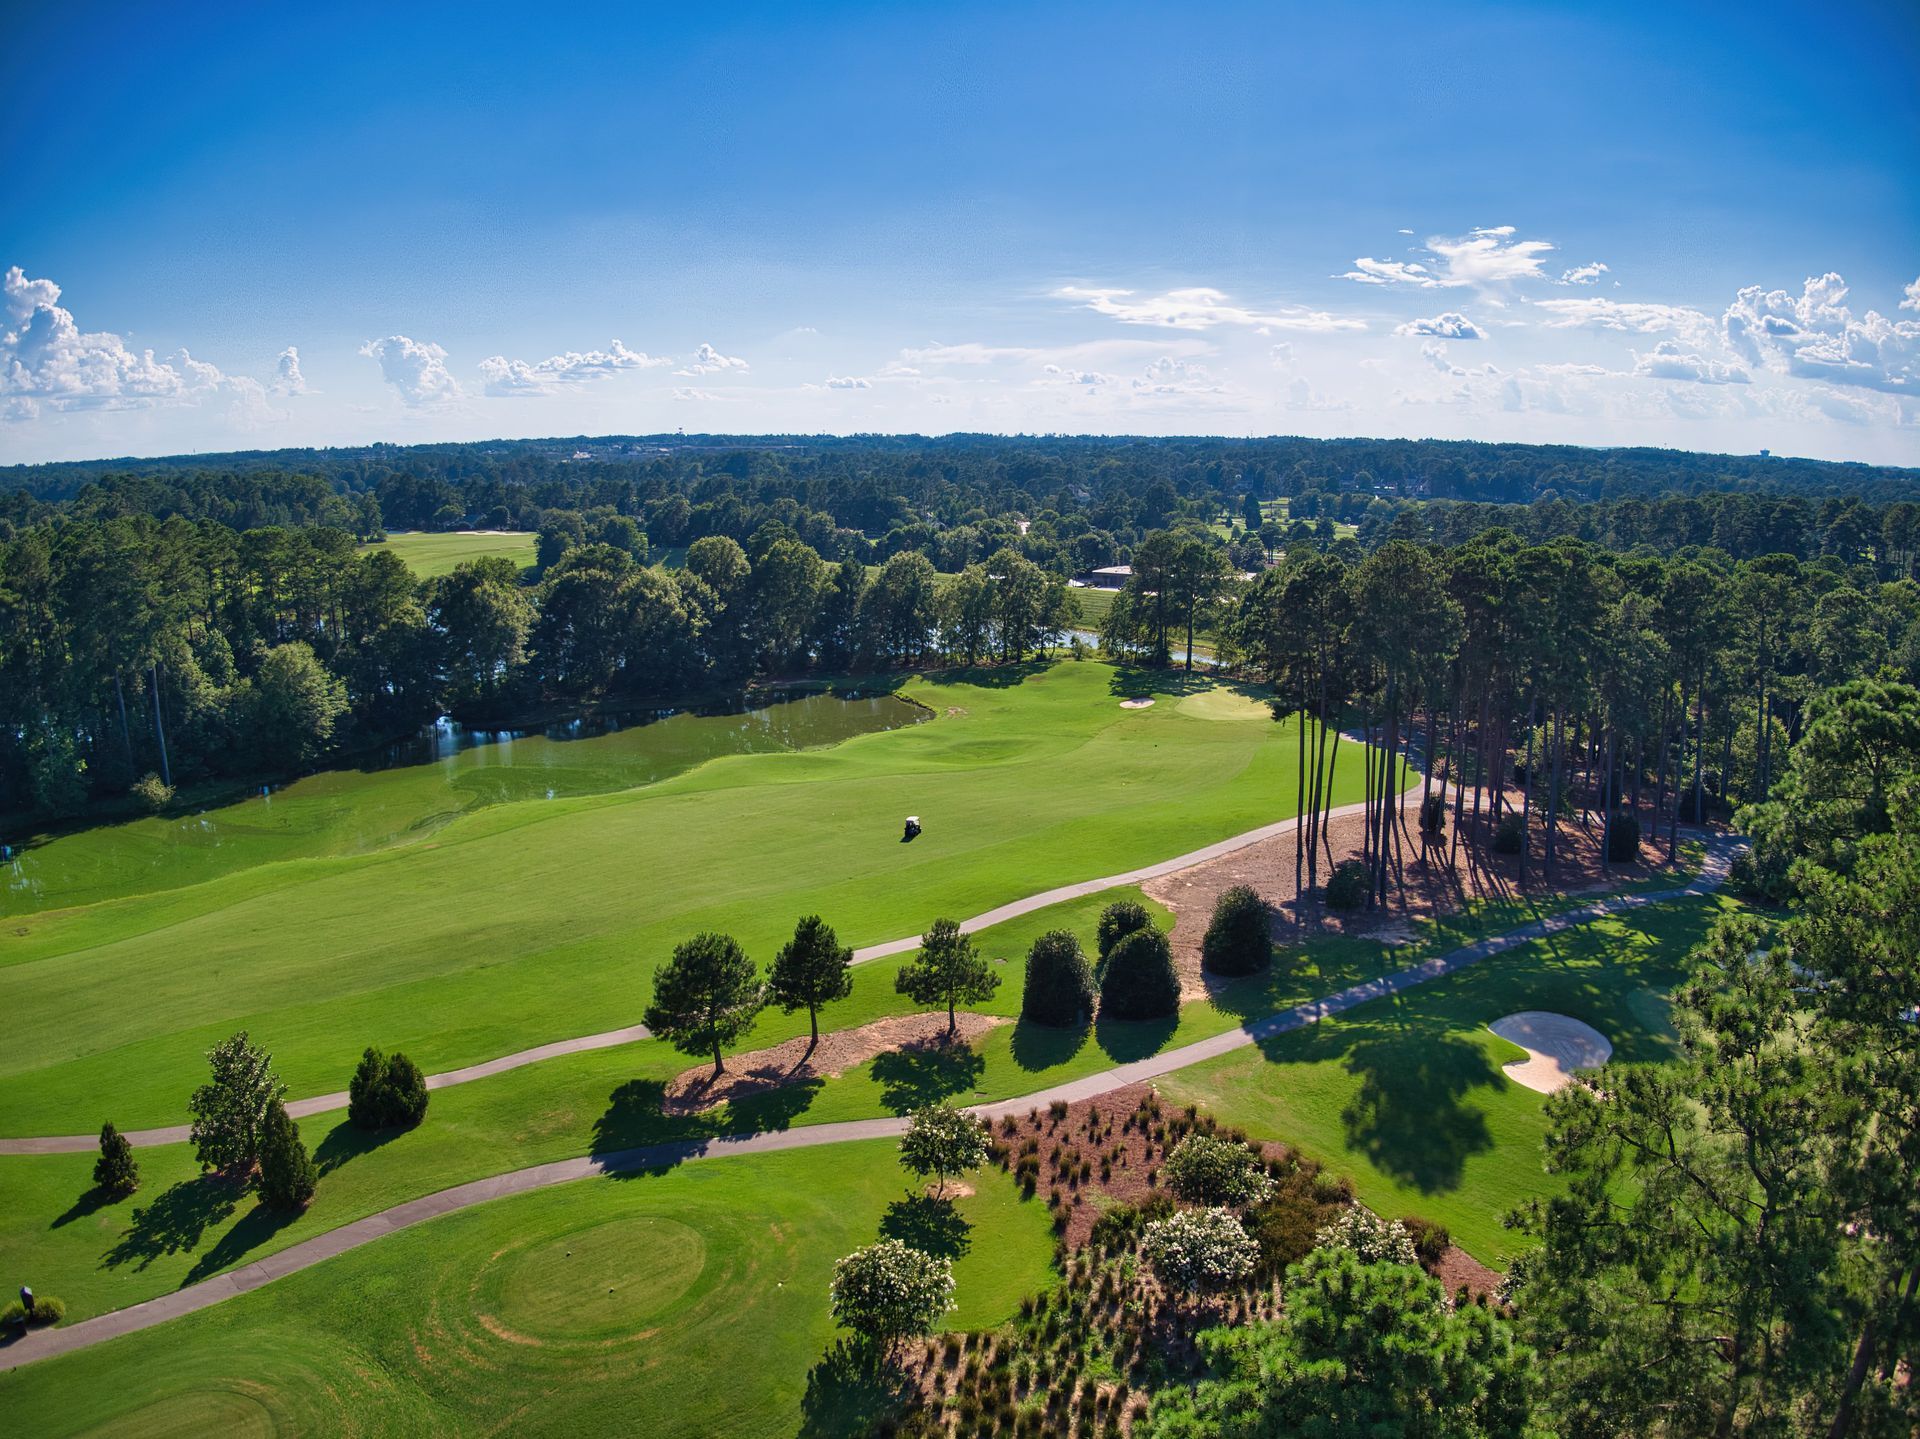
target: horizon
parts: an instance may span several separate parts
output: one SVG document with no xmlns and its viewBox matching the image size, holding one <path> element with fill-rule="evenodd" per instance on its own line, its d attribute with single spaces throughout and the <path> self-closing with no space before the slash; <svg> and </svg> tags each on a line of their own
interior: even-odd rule
<svg viewBox="0 0 1920 1439">
<path fill-rule="evenodd" d="M 1910 6 L 1862 0 L 1807 26 L 1799 10 L 1465 6 L 1441 18 L 1401 4 L 1352 20 L 1304 8 L 1219 4 L 1179 15 L 1070 5 L 1038 16 L 1000 5 L 931 15 L 856 4 L 718 15 L 606 12 L 571 21 L 450 10 L 131 18 L 83 4 L 17 21 L 20 53 L 85 56 L 88 105 L 71 105 L 72 68 L 39 65 L 1 97 L 18 205 L 0 223 L 0 464 L 637 433 L 1351 436 L 1774 454 L 1920 467 L 1920 18 Z"/>
</svg>

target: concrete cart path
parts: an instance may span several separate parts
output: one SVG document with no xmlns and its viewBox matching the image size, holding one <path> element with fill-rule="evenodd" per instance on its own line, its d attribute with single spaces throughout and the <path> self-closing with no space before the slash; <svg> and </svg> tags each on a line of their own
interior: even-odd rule
<svg viewBox="0 0 1920 1439">
<path fill-rule="evenodd" d="M 1161 862 L 1112 875 L 1058 887 L 1000 906 L 962 921 L 962 932 L 971 933 L 1054 905 L 1175 872 L 1294 830 L 1300 822 L 1296 817 L 1257 828 Z M 606 1032 L 560 1040 L 426 1078 L 429 1091 L 462 1084 L 554 1058 L 616 1046 L 651 1037 L 645 1025 L 634 1025 Z M 0 1138 L 0 1155 L 35 1155 L 88 1152 L 97 1148 L 98 1134 Z M 178 1125 L 122 1132 L 135 1148 L 188 1142 L 190 1125 Z M 346 1109 L 349 1097 L 344 1091 L 291 1101 L 285 1107 L 295 1119 Z M 919 934 L 855 950 L 853 963 L 859 964 L 916 950 L 923 940 Z M 1362 812 L 1364 801 L 1331 810 L 1331 820 Z"/>
<path fill-rule="evenodd" d="M 890 1117 L 799 1127 L 740 1136 L 670 1142 L 552 1162 L 478 1180 L 405 1203 L 334 1229 L 221 1275 L 133 1306 L 61 1327 L 33 1331 L 0 1350 L 0 1371 L 87 1347 L 203 1309 L 401 1229 L 481 1203 L 602 1174 L 664 1168 L 691 1161 L 899 1136 L 907 1129 L 905 1118 Z M 1243 1027 L 1021 1097 L 975 1106 L 973 1111 L 989 1120 L 1059 1100 L 1077 1102 L 1238 1050 L 1439 978 L 1531 941 L 1664 901 L 1711 893 L 1724 881 L 1739 841 L 1723 836 L 1712 840 L 1702 873 L 1683 888 L 1612 896 L 1527 924 L 1320 999 L 1303 1003 Z"/>
</svg>

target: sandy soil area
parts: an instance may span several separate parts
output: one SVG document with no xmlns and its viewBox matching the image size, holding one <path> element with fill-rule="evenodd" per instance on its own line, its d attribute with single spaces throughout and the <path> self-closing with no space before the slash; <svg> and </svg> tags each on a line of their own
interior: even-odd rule
<svg viewBox="0 0 1920 1439">
<path fill-rule="evenodd" d="M 1520 1084 L 1541 1093 L 1552 1093 L 1571 1083 L 1575 1071 L 1600 1067 L 1610 1059 L 1612 1043 L 1596 1029 L 1572 1017 L 1544 1011 L 1524 1011 L 1491 1022 L 1487 1027 L 1496 1035 L 1528 1051 L 1529 1059 L 1504 1065 L 1506 1076 Z"/>
</svg>

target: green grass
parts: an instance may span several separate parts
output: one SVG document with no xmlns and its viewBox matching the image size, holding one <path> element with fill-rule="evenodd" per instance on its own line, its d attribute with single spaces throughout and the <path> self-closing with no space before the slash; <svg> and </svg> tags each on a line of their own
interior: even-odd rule
<svg viewBox="0 0 1920 1439">
<path fill-rule="evenodd" d="M 511 559 L 522 568 L 530 568 L 535 562 L 537 536 L 530 532 L 505 532 L 501 533 L 455 532 L 441 533 L 408 532 L 391 534 L 385 542 L 359 546 L 362 553 L 385 549 L 399 555 L 417 577 L 424 580 L 449 574 L 462 563 L 488 556 L 500 555 Z"/>
<path fill-rule="evenodd" d="M 1557 907 L 1502 904 L 1423 926 L 1408 946 L 1334 936 L 1284 954 L 1268 973 L 1234 983 L 1183 1009 L 1176 1022 L 1098 1025 L 1073 1033 L 1015 1024 L 995 1028 L 964 1053 L 937 1059 L 885 1055 L 831 1080 L 692 1118 L 666 1118 L 658 1107 L 663 1085 L 694 1062 L 658 1040 L 562 1058 L 435 1094 L 426 1123 L 410 1133 L 375 1137 L 356 1131 L 338 1113 L 306 1120 L 301 1129 L 325 1173 L 313 1206 L 295 1219 L 282 1220 L 199 1173 L 186 1144 L 141 1149 L 142 1189 L 132 1198 L 107 1205 L 89 1195 L 92 1154 L 0 1157 L 0 1273 L 19 1273 L 68 1302 L 72 1319 L 128 1305 L 209 1277 L 408 1199 L 486 1175 L 588 1152 L 611 1152 L 662 1140 L 897 1114 L 942 1096 L 970 1102 L 1019 1096 L 1217 1033 L 1313 996 L 1329 993 Z M 1025 950 L 1044 929 L 1071 928 L 1091 953 L 1098 911 L 1117 897 L 1143 900 L 1165 928 L 1172 917 L 1134 889 L 1119 889 L 1049 908 L 982 932 L 975 943 L 998 964 L 1004 983 L 984 1012 L 1019 1014 Z M 891 988 L 897 960 L 857 968 L 854 995 L 823 1015 L 828 1028 L 847 1028 L 909 1007 Z M 745 1046 L 767 1043 L 805 1022 L 770 1013 Z"/>
<path fill-rule="evenodd" d="M 851 1398 L 820 1361 L 833 1336 L 826 1293 L 834 1259 L 888 1232 L 957 1252 L 955 1328 L 987 1328 L 1011 1317 L 1020 1297 L 1047 1283 L 1053 1237 L 1042 1204 L 1019 1200 L 1005 1175 L 984 1170 L 977 1195 L 959 1200 L 960 1227 L 910 1201 L 892 1143 L 709 1160 L 646 1176 L 594 1180 L 477 1207 L 397 1235 L 179 1321 L 0 1377 L 0 1399 L 12 1433 L 194 1435 L 217 1432 L 772 1435 L 843 1432 Z"/>
<path fill-rule="evenodd" d="M 268 1047 L 295 1096 L 339 1088 L 366 1043 L 402 1048 L 433 1072 L 549 1040 L 634 1023 L 648 996 L 648 976 L 678 940 L 709 926 L 728 929 L 765 962 L 801 912 L 819 911 L 855 946 L 914 932 L 940 914 L 973 914 L 1010 898 L 1167 857 L 1288 813 L 1294 738 L 1256 703 L 1193 708 L 1180 697 L 1205 681 L 1065 663 L 910 683 L 905 692 L 934 709 L 934 721 L 813 751 L 723 758 L 650 787 L 606 795 L 504 804 L 455 819 L 429 840 L 363 855 L 278 862 L 168 893 L 10 919 L 0 942 L 0 1011 L 9 1015 L 11 1040 L 0 1053 L 0 1134 L 78 1132 L 109 1117 L 126 1129 L 180 1120 L 210 1044 L 243 1026 Z M 1355 798 L 1357 755 L 1345 746 L 1338 800 Z M 1146 690 L 1166 696 L 1148 711 L 1121 711 L 1119 697 Z M 911 846 L 898 842 L 901 815 L 923 816 L 928 831 Z"/>
<path fill-rule="evenodd" d="M 1617 1063 L 1661 1062 L 1673 1054 L 1666 996 L 1684 973 L 1685 955 L 1733 900 L 1718 897 L 1666 903 L 1519 947 L 1445 979 L 1171 1076 L 1160 1083 L 1170 1100 L 1198 1105 L 1257 1136 L 1286 1141 L 1354 1180 L 1359 1199 L 1389 1217 L 1416 1215 L 1447 1224 L 1456 1242 L 1484 1262 L 1501 1266 L 1519 1247 L 1500 1219 L 1517 1204 L 1555 1192 L 1558 1182 L 1543 1168 L 1544 1097 L 1506 1079 L 1501 1067 L 1525 1053 L 1485 1029 L 1486 1023 L 1522 1010 L 1549 1010 L 1582 1019 L 1610 1037 Z"/>
</svg>

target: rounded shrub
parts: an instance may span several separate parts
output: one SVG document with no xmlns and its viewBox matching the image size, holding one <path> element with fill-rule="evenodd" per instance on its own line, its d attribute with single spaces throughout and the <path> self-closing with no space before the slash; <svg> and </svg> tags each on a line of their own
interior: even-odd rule
<svg viewBox="0 0 1920 1439">
<path fill-rule="evenodd" d="M 166 784 L 157 774 L 148 773 L 136 781 L 131 787 L 131 793 L 136 802 L 152 813 L 159 813 L 173 800 L 175 791 L 172 786 Z"/>
<path fill-rule="evenodd" d="M 1492 841 L 1492 848 L 1497 853 L 1505 855 L 1516 855 L 1521 853 L 1524 847 L 1525 829 L 1521 816 L 1516 812 L 1510 810 L 1503 814 Z"/>
<path fill-rule="evenodd" d="M 1447 806 L 1447 801 L 1442 794 L 1429 794 L 1423 800 L 1420 808 L 1419 825 L 1421 833 L 1430 837 L 1437 836 L 1444 832 Z"/>
<path fill-rule="evenodd" d="M 1073 1027 L 1093 1011 L 1095 989 L 1091 969 L 1072 930 L 1058 929 L 1040 935 L 1028 953 L 1021 1016 L 1023 1020 L 1047 1026 Z"/>
<path fill-rule="evenodd" d="M 1183 1139 L 1166 1159 L 1161 1174 L 1169 1190 L 1190 1203 L 1234 1209 L 1268 1200 L 1276 1188 L 1260 1156 L 1245 1145 L 1213 1135 L 1194 1133 Z"/>
<path fill-rule="evenodd" d="M 1431 1272 L 1436 1272 L 1451 1245 L 1450 1232 L 1444 1224 L 1409 1215 L 1400 1222 L 1412 1243 L 1415 1254 L 1421 1266 Z"/>
<path fill-rule="evenodd" d="M 1103 1019 L 1140 1020 L 1172 1016 L 1178 1013 L 1180 985 L 1167 937 L 1153 927 L 1133 931 L 1117 941 L 1103 962 L 1100 978 L 1100 1012 Z"/>
<path fill-rule="evenodd" d="M 1129 900 L 1121 900 L 1110 903 L 1102 909 L 1097 926 L 1097 939 L 1099 954 L 1103 961 L 1110 954 L 1117 943 L 1126 935 L 1152 927 L 1151 917 L 1143 904 Z"/>
<path fill-rule="evenodd" d="M 1351 911 L 1363 908 L 1371 888 L 1371 876 L 1366 865 L 1361 860 L 1347 859 L 1337 865 L 1327 883 L 1325 890 L 1325 902 L 1328 908 L 1338 911 Z"/>
<path fill-rule="evenodd" d="M 1621 812 L 1614 815 L 1608 830 L 1607 843 L 1607 859 L 1609 863 L 1632 863 L 1638 859 L 1642 836 L 1640 820 L 1631 812 Z"/>
<path fill-rule="evenodd" d="M 349 1084 L 349 1121 L 361 1129 L 378 1129 L 415 1126 L 423 1119 L 429 1102 L 425 1078 L 417 1065 L 401 1052 L 386 1057 L 376 1048 L 368 1047 Z"/>
<path fill-rule="evenodd" d="M 1249 975 L 1267 968 L 1272 957 L 1268 907 L 1248 886 L 1234 886 L 1221 894 L 1215 905 L 1210 924 L 1202 943 L 1203 967 L 1210 972 L 1227 976 Z"/>
</svg>

